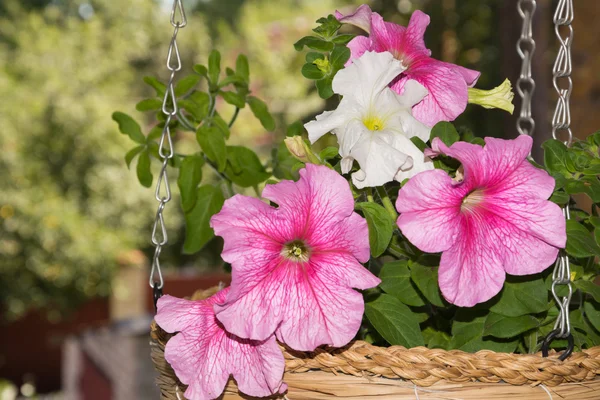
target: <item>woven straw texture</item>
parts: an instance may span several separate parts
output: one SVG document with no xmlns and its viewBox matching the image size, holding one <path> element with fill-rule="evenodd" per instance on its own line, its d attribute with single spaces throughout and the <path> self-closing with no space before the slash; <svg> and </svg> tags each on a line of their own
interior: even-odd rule
<svg viewBox="0 0 600 400">
<path fill-rule="evenodd" d="M 379 347 L 357 340 L 342 349 L 320 348 L 311 353 L 296 352 L 282 347 L 286 361 L 286 371 L 284 379 L 289 388 L 286 396 L 290 399 L 320 399 L 338 397 L 346 399 L 362 399 L 372 397 L 383 399 L 417 398 L 422 399 L 544 399 L 555 398 L 600 399 L 600 379 L 595 378 L 600 373 L 600 346 L 572 354 L 565 362 L 558 361 L 556 354 L 551 354 L 549 358 L 544 358 L 539 354 L 524 355 L 492 352 L 484 350 L 476 353 L 467 353 L 457 350 L 450 351 L 420 347 L 408 349 L 401 346 Z M 157 383 L 165 400 L 183 400 L 186 386 L 180 383 L 164 357 L 164 347 L 170 336 L 153 323 L 151 331 L 152 341 L 152 359 L 159 373 Z M 239 396 L 234 382 L 229 381 L 223 399 L 247 398 Z M 217 288 L 195 292 L 191 299 L 202 299 L 214 294 Z"/>
</svg>

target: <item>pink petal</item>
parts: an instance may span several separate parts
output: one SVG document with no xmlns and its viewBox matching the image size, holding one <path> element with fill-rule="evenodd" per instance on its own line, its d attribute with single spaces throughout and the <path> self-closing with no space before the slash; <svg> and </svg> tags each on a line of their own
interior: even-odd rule
<svg viewBox="0 0 600 400">
<path fill-rule="evenodd" d="M 519 184 L 522 180 L 514 181 L 508 178 L 524 163 L 528 163 L 526 159 L 532 148 L 532 138 L 526 135 L 519 135 L 516 139 L 510 140 L 499 139 L 488 137 L 484 139 L 486 144 L 481 154 L 482 156 L 480 169 L 484 172 L 483 182 L 487 187 L 492 188 L 497 187 L 500 191 L 506 185 L 512 185 Z M 549 197 L 554 187 L 553 181 L 547 180 L 544 200 Z M 518 178 L 523 178 L 523 174 L 519 174 Z M 527 172 L 532 170 L 530 168 L 524 171 Z"/>
<path fill-rule="evenodd" d="M 442 294 L 449 302 L 461 307 L 469 307 L 488 300 L 497 294 L 501 289 L 505 279 L 505 273 L 502 261 L 498 256 L 498 247 L 494 242 L 495 237 L 491 234 L 493 227 L 483 219 L 469 218 L 461 218 L 458 229 L 462 234 L 458 239 L 455 245 L 451 247 L 442 254 L 439 270 L 439 284 Z"/>
<path fill-rule="evenodd" d="M 430 17 L 426 14 L 419 10 L 414 11 L 404 34 L 404 47 L 410 52 L 422 53 L 428 56 L 432 53 L 427 49 L 424 40 L 424 36 L 426 29 L 430 22 Z"/>
<path fill-rule="evenodd" d="M 445 63 L 447 66 L 451 66 L 456 71 L 461 74 L 466 83 L 468 87 L 472 87 L 475 85 L 481 74 L 479 71 L 472 70 L 458 65 L 453 64 Z"/>
<path fill-rule="evenodd" d="M 457 187 L 445 171 L 441 170 L 433 170 L 420 173 L 410 179 L 400 190 L 396 203 L 396 207 L 400 215 L 397 221 L 398 226 L 407 239 L 422 251 L 433 253 L 448 250 L 459 238 L 460 205 L 463 197 L 469 190 L 466 186 Z"/>
<path fill-rule="evenodd" d="M 480 167 L 484 156 L 483 157 L 484 148 L 478 145 L 465 142 L 456 142 L 449 147 L 444 144 L 442 140 L 437 137 L 432 140 L 432 149 L 430 154 L 444 154 L 461 162 L 464 170 L 464 180 L 471 182 L 472 187 L 482 184 L 486 178 L 486 169 Z"/>
<path fill-rule="evenodd" d="M 347 62 L 346 62 L 345 66 L 351 65 L 353 60 L 361 57 L 366 51 L 370 50 L 371 45 L 371 41 L 368 37 L 362 36 L 357 36 L 351 40 L 347 45 L 351 52 L 351 56 Z"/>
<path fill-rule="evenodd" d="M 413 109 L 413 113 L 416 118 L 428 126 L 434 126 L 437 122 L 444 121 L 452 121 L 457 117 L 465 110 L 468 99 L 467 84 L 461 75 L 453 69 L 446 66 L 443 63 L 431 58 L 422 57 L 411 65 L 404 74 L 409 79 L 413 79 L 419 82 L 427 89 L 429 94 L 418 104 Z M 399 93 L 403 86 L 404 82 L 399 81 L 392 85 L 392 89 Z"/>
<path fill-rule="evenodd" d="M 356 26 L 362 29 L 368 33 L 370 32 L 371 18 L 372 11 L 368 5 L 364 4 L 359 6 L 354 13 L 345 16 L 336 10 L 335 15 L 339 22 L 348 24 Z"/>
<path fill-rule="evenodd" d="M 264 342 L 256 342 L 240 339 L 224 331 L 217 321 L 212 308 L 214 304 L 224 301 L 229 289 L 225 289 L 208 299 L 199 301 L 190 301 L 177 299 L 167 295 L 159 299 L 156 321 L 162 328 L 172 333 L 174 326 L 180 332 L 169 340 L 165 349 L 165 359 L 170 363 L 181 382 L 189 386 L 184 395 L 191 400 L 214 399 L 220 396 L 232 373 L 241 391 L 250 396 L 267 396 L 285 391 L 286 386 L 280 381 L 286 364 L 273 335 Z"/>
</svg>

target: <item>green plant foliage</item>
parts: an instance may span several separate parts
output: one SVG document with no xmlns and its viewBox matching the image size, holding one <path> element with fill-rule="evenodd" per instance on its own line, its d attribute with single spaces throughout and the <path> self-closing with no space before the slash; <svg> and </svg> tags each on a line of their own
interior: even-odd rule
<svg viewBox="0 0 600 400">
<path fill-rule="evenodd" d="M 183 251 L 188 254 L 191 254 L 199 251 L 214 237 L 214 233 L 210 225 L 210 218 L 221 209 L 225 199 L 222 190 L 218 187 L 208 184 L 202 186 L 197 189 L 195 205 L 191 210 L 185 213 L 186 223 L 186 236 Z"/>
<path fill-rule="evenodd" d="M 376 299 L 365 304 L 365 314 L 373 326 L 377 331 L 386 341 L 392 345 L 401 345 L 407 347 L 412 347 L 424 345 L 423 337 L 420 330 L 418 321 L 413 313 L 409 308 L 393 296 L 382 294 Z"/>
<path fill-rule="evenodd" d="M 378 204 L 370 202 L 365 202 L 363 203 L 357 203 L 355 207 L 362 212 L 367 221 L 369 232 L 369 240 L 372 256 L 377 257 L 384 253 L 387 248 L 393 233 L 395 222 L 390 216 L 384 207 Z"/>
</svg>

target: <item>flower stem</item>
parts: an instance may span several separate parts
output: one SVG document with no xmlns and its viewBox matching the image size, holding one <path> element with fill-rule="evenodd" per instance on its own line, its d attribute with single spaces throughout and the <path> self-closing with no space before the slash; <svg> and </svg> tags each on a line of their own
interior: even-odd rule
<svg viewBox="0 0 600 400">
<path fill-rule="evenodd" d="M 191 123 L 183 114 L 180 110 L 177 113 L 177 118 L 183 127 L 190 131 L 196 132 L 196 129 Z"/>
<path fill-rule="evenodd" d="M 390 254 L 399 259 L 404 258 L 406 258 L 405 254 L 403 253 L 401 248 L 395 244 L 394 243 L 390 243 L 387 250 Z"/>
<path fill-rule="evenodd" d="M 366 190 L 367 200 L 369 202 L 374 202 L 373 193 L 372 188 L 368 187 Z"/>
<path fill-rule="evenodd" d="M 228 126 L 230 129 L 235 122 L 237 118 L 240 111 L 240 110 L 237 106 L 235 110 L 235 111 L 230 122 L 229 122 Z"/>
<path fill-rule="evenodd" d="M 385 188 L 382 186 L 376 188 L 377 192 L 381 199 L 384 207 L 395 222 L 398 217 L 398 215 L 393 204 L 392 203 L 387 193 Z"/>
</svg>

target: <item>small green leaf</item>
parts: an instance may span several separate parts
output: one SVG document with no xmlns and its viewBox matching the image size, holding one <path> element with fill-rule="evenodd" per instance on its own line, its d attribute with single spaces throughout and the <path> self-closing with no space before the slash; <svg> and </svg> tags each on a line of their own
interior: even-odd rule
<svg viewBox="0 0 600 400">
<path fill-rule="evenodd" d="M 247 101 L 249 105 L 251 110 L 255 116 L 261 123 L 264 128 L 269 131 L 273 131 L 275 128 L 275 122 L 272 116 L 269 112 L 266 104 L 261 100 L 253 96 L 248 96 Z"/>
<path fill-rule="evenodd" d="M 326 73 L 318 68 L 316 64 L 310 63 L 305 63 L 302 68 L 301 72 L 304 77 L 308 79 L 315 80 L 321 79 L 325 77 Z"/>
<path fill-rule="evenodd" d="M 410 348 L 410 347 L 423 346 L 424 342 L 418 322 L 410 308 L 402 303 L 396 298 L 386 294 L 382 294 L 375 300 L 365 304 L 365 314 L 370 322 L 376 330 L 386 341 L 392 345 L 401 345 Z"/>
<path fill-rule="evenodd" d="M 414 136 L 410 138 L 410 139 L 415 146 L 421 151 L 423 152 L 427 147 L 427 144 L 417 136 Z"/>
<path fill-rule="evenodd" d="M 570 200 L 570 195 L 565 192 L 561 190 L 554 192 L 550 199 L 550 201 L 562 206 L 566 205 Z"/>
<path fill-rule="evenodd" d="M 146 148 L 145 146 L 141 145 L 132 149 L 126 154 L 125 159 L 128 169 L 130 168 L 130 165 L 133 159 Z"/>
<path fill-rule="evenodd" d="M 336 17 L 331 14 L 326 17 L 319 18 L 316 22 L 321 25 L 313 29 L 313 31 L 323 38 L 329 39 L 334 36 L 339 29 L 342 25 L 337 19 Z"/>
<path fill-rule="evenodd" d="M 195 64 L 193 68 L 194 72 L 195 72 L 204 77 L 208 78 L 208 71 L 207 67 L 203 65 L 197 64 L 196 66 Z"/>
<path fill-rule="evenodd" d="M 197 75 L 190 75 L 178 81 L 174 89 L 176 97 L 179 97 L 184 95 L 194 88 L 199 82 L 201 78 Z"/>
<path fill-rule="evenodd" d="M 220 65 L 221 57 L 220 53 L 216 50 L 212 50 L 209 56 L 208 71 L 208 76 L 209 80 L 212 84 L 217 85 L 219 80 L 219 77 L 221 69 Z"/>
<path fill-rule="evenodd" d="M 218 86 L 220 87 L 218 88 L 222 88 L 230 84 L 241 85 L 245 87 L 247 86 L 247 85 L 242 78 L 237 75 L 230 75 L 220 81 Z"/>
<path fill-rule="evenodd" d="M 578 222 L 572 219 L 566 221 L 567 233 L 567 241 L 566 250 L 569 255 L 579 258 L 589 257 L 593 256 L 600 255 L 600 247 L 596 242 L 591 232 Z"/>
<path fill-rule="evenodd" d="M 452 328 L 452 337 L 448 345 L 448 349 L 457 349 L 469 352 L 473 352 L 484 349 L 492 350 L 498 352 L 509 353 L 515 351 L 519 340 L 512 340 L 489 338 L 483 339 L 483 331 L 486 318 L 486 314 L 472 309 L 459 309 L 453 321 Z"/>
<path fill-rule="evenodd" d="M 495 313 L 510 317 L 515 317 L 528 314 L 539 313 L 548 310 L 548 292 L 543 280 L 540 278 L 532 279 L 529 277 L 524 279 L 531 279 L 514 282 L 507 281 L 498 297 L 499 301 L 491 306 L 490 310 Z"/>
<path fill-rule="evenodd" d="M 416 263 L 410 265 L 412 279 L 421 292 L 427 299 L 430 303 L 436 306 L 441 307 L 445 306 L 445 305 L 442 299 L 438 283 L 438 267 L 426 267 Z"/>
<path fill-rule="evenodd" d="M 181 164 L 177 183 L 180 191 L 183 211 L 186 212 L 190 211 L 194 206 L 196 202 L 197 189 L 202 179 L 202 167 L 204 164 L 204 159 L 199 155 L 192 155 L 184 158 Z"/>
<path fill-rule="evenodd" d="M 447 349 L 451 338 L 446 332 L 439 331 L 430 326 L 423 330 L 422 334 L 425 342 L 428 348 L 434 348 Z"/>
<path fill-rule="evenodd" d="M 293 173 L 293 168 L 298 162 L 290 153 L 283 141 L 278 147 L 272 150 L 272 162 L 273 176 L 279 179 L 284 179 L 293 180 L 297 179 L 297 174 Z"/>
<path fill-rule="evenodd" d="M 426 304 L 422 296 L 419 292 L 415 285 L 411 280 L 411 273 L 408 267 L 407 261 L 403 260 L 401 261 L 395 261 L 384 264 L 379 274 L 379 278 L 381 279 L 380 288 L 388 294 L 397 298 L 406 305 L 420 307 Z"/>
<path fill-rule="evenodd" d="M 319 153 L 319 158 L 324 161 L 328 160 L 333 159 L 338 156 L 339 152 L 338 148 L 333 146 L 328 146 L 320 152 Z"/>
<path fill-rule="evenodd" d="M 395 222 L 390 216 L 384 207 L 378 204 L 369 202 L 356 203 L 356 208 L 362 211 L 367 221 L 369 234 L 369 240 L 372 257 L 378 257 L 385 252 L 391 239 L 394 230 Z"/>
<path fill-rule="evenodd" d="M 593 301 L 586 301 L 584 304 L 584 308 L 585 316 L 592 325 L 596 330 L 600 331 L 600 303 Z"/>
<path fill-rule="evenodd" d="M 567 162 L 568 156 L 567 147 L 560 141 L 552 139 L 546 141 L 541 145 L 544 149 L 544 163 L 546 167 L 549 172 L 554 172 L 564 174 L 568 173 Z"/>
<path fill-rule="evenodd" d="M 136 110 L 142 112 L 149 111 L 153 111 L 160 110 L 162 106 L 162 101 L 159 99 L 154 98 L 152 99 L 145 99 L 141 101 L 136 104 Z"/>
<path fill-rule="evenodd" d="M 592 296 L 595 301 L 600 303 L 600 286 L 597 285 L 593 282 L 586 280 L 578 280 L 574 282 L 575 286 L 583 292 L 588 294 Z"/>
<path fill-rule="evenodd" d="M 141 152 L 139 158 L 138 156 L 138 161 L 136 170 L 138 179 L 141 184 L 145 187 L 149 187 L 152 185 L 153 177 L 151 170 L 151 161 L 149 152 L 146 150 Z"/>
<path fill-rule="evenodd" d="M 213 124 L 217 127 L 218 127 L 225 137 L 227 139 L 229 139 L 230 135 L 230 131 L 228 125 L 228 123 L 223 120 L 217 112 L 213 117 L 212 120 Z"/>
<path fill-rule="evenodd" d="M 305 46 L 311 49 L 323 52 L 327 52 L 332 51 L 334 47 L 334 43 L 330 42 L 314 36 L 307 36 L 302 38 L 294 44 L 294 47 L 297 51 L 301 51 L 303 48 Z"/>
<path fill-rule="evenodd" d="M 314 61 L 319 60 L 323 60 L 325 59 L 325 55 L 321 53 L 315 52 L 308 52 L 305 57 L 306 64 L 307 63 L 308 63 L 312 64 Z"/>
<path fill-rule="evenodd" d="M 221 210 L 225 199 L 220 189 L 211 185 L 203 185 L 197 189 L 196 202 L 193 208 L 185 214 L 186 228 L 185 242 L 183 249 L 184 253 L 191 254 L 198 252 L 214 237 L 214 232 L 210 226 L 210 220 L 212 216 Z"/>
<path fill-rule="evenodd" d="M 210 126 L 204 125 L 198 129 L 196 137 L 200 146 L 210 160 L 216 163 L 219 172 L 223 172 L 227 163 L 227 148 L 225 142 L 225 137 L 219 128 L 215 126 Z"/>
<path fill-rule="evenodd" d="M 333 78 L 332 76 L 328 76 L 324 78 L 316 81 L 315 83 L 319 96 L 323 99 L 327 99 L 333 96 L 334 94 L 332 87 L 332 82 Z"/>
<path fill-rule="evenodd" d="M 524 315 L 517 317 L 507 317 L 499 314 L 491 313 L 486 317 L 483 334 L 486 336 L 489 335 L 499 338 L 511 338 L 516 336 L 531 329 L 533 329 L 539 326 L 539 321 L 531 315 Z"/>
<path fill-rule="evenodd" d="M 144 144 L 146 142 L 146 138 L 143 134 L 139 125 L 133 118 L 126 114 L 121 112 L 114 112 L 112 115 L 112 119 L 118 123 L 119 128 L 120 132 L 127 135 L 134 141 L 140 144 Z"/>
<path fill-rule="evenodd" d="M 151 76 L 147 76 L 143 78 L 143 81 L 150 86 L 155 89 L 157 96 L 160 97 L 164 96 L 164 95 L 166 91 L 166 85 L 158 80 L 157 78 Z"/>
<path fill-rule="evenodd" d="M 448 146 L 450 146 L 454 143 L 460 140 L 459 134 L 453 124 L 445 121 L 441 121 L 432 128 L 430 136 L 430 140 L 432 140 L 436 137 L 439 137 L 442 141 L 442 142 Z"/>
<path fill-rule="evenodd" d="M 296 121 L 287 126 L 286 135 L 288 137 L 302 135 L 304 132 L 304 126 L 302 122 L 303 121 Z"/>
<path fill-rule="evenodd" d="M 357 36 L 353 34 L 344 34 L 333 37 L 331 41 L 336 44 L 345 45 L 353 39 L 353 38 Z"/>
<path fill-rule="evenodd" d="M 249 65 L 248 60 L 246 56 L 242 54 L 241 54 L 237 57 L 236 62 L 236 74 L 242 78 L 247 84 L 250 82 L 249 77 Z"/>
<path fill-rule="evenodd" d="M 237 93 L 229 91 L 219 91 L 219 93 L 224 100 L 228 103 L 237 107 L 241 109 L 245 107 L 245 101 L 244 97 L 243 97 Z"/>
<path fill-rule="evenodd" d="M 228 162 L 224 174 L 234 183 L 243 187 L 252 187 L 266 180 L 271 176 L 265 169 L 257 155 L 251 150 L 245 147 L 239 146 L 227 146 Z"/>
<path fill-rule="evenodd" d="M 345 63 L 349 60 L 351 54 L 350 49 L 344 46 L 335 46 L 332 52 L 331 51 L 330 61 L 336 71 L 344 67 Z"/>
</svg>

